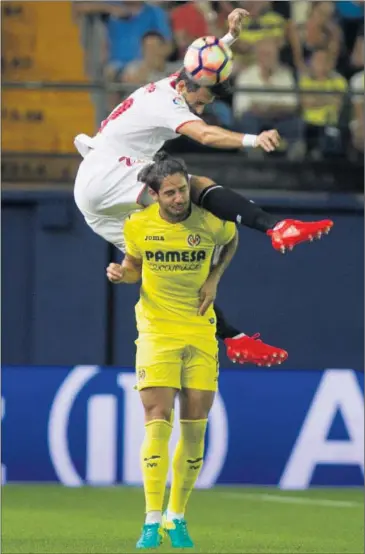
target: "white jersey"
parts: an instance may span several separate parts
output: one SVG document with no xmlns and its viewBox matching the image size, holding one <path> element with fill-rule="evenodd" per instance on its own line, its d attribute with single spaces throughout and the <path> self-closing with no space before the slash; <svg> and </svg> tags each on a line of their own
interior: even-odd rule
<svg viewBox="0 0 365 554">
<path fill-rule="evenodd" d="M 123 102 L 116 107 L 106 120 L 102 122 L 99 132 L 92 138 L 85 135 L 78 135 L 75 140 L 76 147 L 83 156 L 91 149 L 110 156 L 127 157 L 145 161 L 149 161 L 167 140 L 177 138 L 179 128 L 184 124 L 190 121 L 202 121 L 199 117 L 190 111 L 189 107 L 182 96 L 175 91 L 176 74 L 155 83 L 151 83 L 138 89 Z"/>
<path fill-rule="evenodd" d="M 83 157 L 76 178 L 74 192 L 75 201 L 87 223 L 96 233 L 123 250 L 124 244 L 122 229 L 126 217 L 133 211 L 147 205 L 153 201 L 144 184 L 137 179 L 142 168 L 151 161 L 155 154 L 167 140 L 178 138 L 178 128 L 190 121 L 200 121 L 199 117 L 191 112 L 183 97 L 175 91 L 176 75 L 167 78 L 142 87 L 137 90 L 116 108 L 101 125 L 99 132 L 93 138 L 83 134 L 75 137 L 75 146 Z"/>
<path fill-rule="evenodd" d="M 132 212 L 150 204 L 153 200 L 144 183 L 139 182 L 139 175 L 142 168 L 150 162 L 166 141 L 177 138 L 180 127 L 188 122 L 202 120 L 191 111 L 184 98 L 176 90 L 177 73 L 169 77 L 147 85 L 138 89 L 123 102 L 119 104 L 101 125 L 99 132 L 93 138 L 81 133 L 73 140 L 77 149 L 84 159 L 81 163 L 75 181 L 74 194 L 75 202 L 88 224 L 96 233 L 122 250 L 124 249 L 123 227 L 126 217 Z M 228 34 L 221 40 L 229 45 L 235 38 Z"/>
</svg>

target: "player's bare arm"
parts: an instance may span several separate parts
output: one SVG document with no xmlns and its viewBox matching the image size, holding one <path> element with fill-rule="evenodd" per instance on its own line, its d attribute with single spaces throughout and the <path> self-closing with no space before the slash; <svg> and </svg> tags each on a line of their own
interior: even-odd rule
<svg viewBox="0 0 365 554">
<path fill-rule="evenodd" d="M 181 126 L 178 132 L 205 146 L 224 149 L 233 149 L 244 148 L 245 146 L 260 147 L 267 152 L 272 152 L 280 145 L 280 136 L 276 130 L 265 131 L 256 136 L 239 133 L 224 129 L 218 126 L 209 125 L 202 121 L 191 121 Z"/>
<path fill-rule="evenodd" d="M 204 145 L 224 149 L 232 149 L 246 147 L 261 147 L 267 152 L 272 152 L 279 146 L 280 140 L 279 133 L 275 130 L 265 131 L 259 135 L 253 135 L 237 133 L 215 126 L 208 125 L 202 121 L 192 121 L 180 126 L 178 132 Z M 191 95 L 182 82 L 177 83 L 176 90 L 183 96 L 193 112 L 200 114 L 203 112 L 204 106 L 213 101 L 214 97 L 208 89 L 202 90 L 196 95 Z M 240 8 L 236 8 L 230 13 L 227 19 L 229 32 L 220 40 L 230 46 L 238 37 L 241 31 L 244 19 L 249 16 L 249 12 Z"/>
<path fill-rule="evenodd" d="M 128 254 L 126 254 L 121 264 L 114 263 L 110 263 L 106 271 L 108 279 L 114 284 L 132 284 L 136 283 L 141 279 L 142 267 L 142 261 Z"/>
<path fill-rule="evenodd" d="M 217 264 L 213 266 L 207 279 L 200 291 L 200 296 L 199 315 L 204 315 L 209 307 L 214 301 L 216 297 L 218 285 L 222 276 L 232 259 L 237 249 L 238 243 L 238 233 L 236 229 L 235 236 L 228 244 L 224 246 L 220 254 Z"/>
<path fill-rule="evenodd" d="M 245 18 L 249 16 L 249 12 L 247 10 L 240 8 L 236 8 L 229 14 L 227 20 L 229 29 L 229 33 L 231 34 L 234 39 L 238 38 L 242 28 L 242 24 Z"/>
</svg>

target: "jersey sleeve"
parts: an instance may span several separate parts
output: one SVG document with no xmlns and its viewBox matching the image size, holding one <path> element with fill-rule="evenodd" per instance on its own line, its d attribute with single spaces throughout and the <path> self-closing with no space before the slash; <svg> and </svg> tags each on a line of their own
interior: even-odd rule
<svg viewBox="0 0 365 554">
<path fill-rule="evenodd" d="M 126 253 L 133 257 L 137 259 L 142 259 L 142 253 L 138 245 L 138 239 L 139 233 L 138 228 L 130 217 L 126 221 L 124 227 L 124 233 L 125 247 Z"/>
<path fill-rule="evenodd" d="M 336 89 L 342 92 L 346 92 L 348 89 L 348 83 L 346 79 L 340 75 L 338 75 L 336 81 Z"/>
<path fill-rule="evenodd" d="M 217 245 L 221 246 L 226 245 L 233 240 L 236 233 L 236 225 L 232 222 L 230 222 L 219 220 L 218 219 L 219 223 L 216 227 L 214 234 L 214 239 Z"/>
<path fill-rule="evenodd" d="M 168 100 L 162 108 L 163 120 L 163 126 L 168 128 L 178 133 L 180 128 L 186 123 L 196 121 L 202 121 L 202 119 L 193 113 L 191 112 L 184 99 L 177 95 L 172 98 L 168 98 Z"/>
</svg>

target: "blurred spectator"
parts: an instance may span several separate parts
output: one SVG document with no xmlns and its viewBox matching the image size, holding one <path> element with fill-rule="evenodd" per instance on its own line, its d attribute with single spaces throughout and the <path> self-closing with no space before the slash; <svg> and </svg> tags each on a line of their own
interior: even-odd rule
<svg viewBox="0 0 365 554">
<path fill-rule="evenodd" d="M 158 6 L 164 9 L 165 10 L 170 10 L 171 6 L 174 2 L 173 1 L 165 0 L 148 0 L 148 3 L 149 5 Z"/>
<path fill-rule="evenodd" d="M 350 62 L 350 67 L 351 73 L 363 69 L 364 65 L 364 23 L 362 23 L 358 30 L 357 36 L 355 38 L 354 45 L 351 53 Z"/>
<path fill-rule="evenodd" d="M 355 40 L 359 30 L 360 25 L 363 24 L 364 14 L 364 8 L 363 1 L 340 0 L 336 2 L 336 10 L 339 17 L 345 40 L 347 51 L 351 52 L 354 46 Z"/>
<path fill-rule="evenodd" d="M 219 31 L 217 27 L 217 14 L 212 6 L 212 2 L 201 0 L 191 0 L 187 2 L 178 2 L 179 5 L 171 10 L 171 22 L 178 51 L 179 58 L 182 59 L 188 46 L 196 39 L 202 36 L 212 35 L 219 36 Z"/>
<path fill-rule="evenodd" d="M 231 107 L 223 100 L 216 99 L 213 103 L 207 106 L 204 112 L 203 118 L 205 122 L 212 125 L 216 125 L 233 130 L 235 126 L 235 124 Z"/>
<path fill-rule="evenodd" d="M 164 10 L 158 6 L 151 5 L 141 1 L 119 1 L 115 2 L 75 2 L 75 7 L 78 14 L 93 14 L 98 13 L 102 16 L 106 26 L 107 42 L 107 77 L 118 81 L 123 70 L 127 63 L 142 58 L 142 38 L 147 32 L 155 31 L 161 34 L 166 40 L 168 55 L 172 48 L 172 36 L 168 16 Z"/>
<path fill-rule="evenodd" d="M 310 152 L 317 158 L 321 158 L 321 153 L 336 154 L 340 153 L 341 147 L 341 136 L 338 127 L 345 94 L 348 87 L 346 79 L 334 70 L 334 63 L 332 54 L 325 48 L 314 52 L 311 57 L 308 72 L 300 77 L 299 86 L 301 90 L 329 91 L 338 92 L 338 94 L 303 94 L 301 98 L 305 128 L 305 134 Z"/>
<path fill-rule="evenodd" d="M 342 42 L 342 31 L 335 19 L 335 3 L 327 0 L 325 1 L 316 1 L 311 4 L 309 15 L 307 21 L 298 27 L 303 51 L 304 58 L 307 62 L 315 50 L 326 48 L 332 55 L 335 67 L 341 50 Z"/>
<path fill-rule="evenodd" d="M 351 92 L 363 93 L 360 95 L 352 95 L 351 102 L 352 113 L 350 117 L 350 122 L 349 126 L 352 139 L 352 143 L 356 151 L 360 153 L 363 157 L 364 149 L 364 92 L 364 23 L 362 22 L 358 29 L 350 59 L 350 70 L 352 75 L 355 70 L 356 73 L 350 78 L 350 88 Z"/>
<path fill-rule="evenodd" d="M 238 4 L 249 11 L 250 16 L 243 21 L 243 28 L 238 41 L 234 44 L 234 49 L 240 56 L 243 68 L 249 66 L 254 60 L 254 45 L 258 42 L 265 38 L 272 38 L 276 40 L 281 51 L 286 45 L 290 45 L 290 57 L 298 69 L 303 66 L 303 60 L 299 35 L 295 26 L 290 18 L 290 6 L 288 2 L 273 2 L 267 1 L 256 0 L 247 2 L 230 2 L 232 9 Z M 274 8 L 277 3 L 277 9 Z"/>
<path fill-rule="evenodd" d="M 350 123 L 350 127 L 352 138 L 352 143 L 356 150 L 362 153 L 364 152 L 364 103 L 364 71 L 361 71 L 353 76 L 350 82 L 350 87 L 352 92 L 362 92 L 362 96 L 353 96 L 352 101 L 353 115 Z"/>
<path fill-rule="evenodd" d="M 310 8 L 310 2 L 307 0 L 297 0 L 291 4 L 291 8 L 290 12 L 293 23 L 297 26 L 305 23 L 308 17 L 309 12 Z"/>
<path fill-rule="evenodd" d="M 352 143 L 356 150 L 363 153 L 364 151 L 364 79 L 364 69 L 353 76 L 350 81 L 350 88 L 351 92 L 362 93 L 361 96 L 352 95 L 352 119 L 350 123 L 350 129 L 352 137 Z M 362 60 L 364 64 L 364 51 L 362 54 Z"/>
<path fill-rule="evenodd" d="M 300 157 L 304 152 L 302 137 L 302 123 L 297 113 L 298 107 L 297 94 L 293 93 L 280 93 L 281 89 L 294 89 L 295 83 L 291 70 L 279 62 L 279 49 L 275 39 L 263 39 L 255 45 L 256 57 L 256 64 L 240 72 L 236 80 L 236 86 L 244 88 L 261 88 L 263 92 L 236 92 L 233 101 L 235 117 L 237 121 L 237 126 L 240 131 L 251 134 L 259 134 L 263 129 L 276 128 L 282 136 L 289 144 L 289 155 Z M 278 93 L 266 92 L 265 89 L 276 89 Z"/>
<path fill-rule="evenodd" d="M 125 68 L 121 77 L 122 82 L 139 85 L 159 80 L 177 71 L 181 66 L 181 62 L 167 62 L 167 55 L 166 40 L 159 32 L 151 31 L 142 36 L 142 49 L 143 59 L 132 61 Z"/>
</svg>

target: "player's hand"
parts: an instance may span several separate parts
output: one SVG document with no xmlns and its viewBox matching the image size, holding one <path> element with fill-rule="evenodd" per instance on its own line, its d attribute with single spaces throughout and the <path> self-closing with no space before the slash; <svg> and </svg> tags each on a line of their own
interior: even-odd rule
<svg viewBox="0 0 365 554">
<path fill-rule="evenodd" d="M 260 335 L 257 333 L 251 337 L 247 336 L 236 338 L 230 338 L 223 340 L 227 348 L 227 357 L 234 363 L 238 362 L 239 364 L 250 363 L 259 366 L 271 367 L 273 365 L 279 365 L 288 358 L 288 353 L 283 349 L 271 346 L 266 344 L 259 339 Z"/>
<path fill-rule="evenodd" d="M 110 263 L 106 271 L 107 278 L 114 284 L 122 283 L 124 278 L 125 273 L 125 269 L 123 268 L 121 264 L 111 263 Z"/>
<path fill-rule="evenodd" d="M 242 24 L 244 19 L 249 16 L 249 13 L 246 9 L 236 8 L 229 14 L 227 19 L 229 28 L 229 32 L 236 38 L 238 38 L 240 34 L 242 28 Z"/>
<path fill-rule="evenodd" d="M 277 130 L 268 130 L 270 131 L 265 131 L 258 135 L 256 141 L 255 148 L 261 147 L 264 151 L 269 152 L 276 150 L 280 143 L 280 136 Z"/>
<path fill-rule="evenodd" d="M 199 297 L 200 304 L 199 305 L 198 315 L 203 316 L 206 312 L 209 307 L 215 300 L 217 293 L 217 288 L 218 284 L 217 280 L 209 276 L 208 278 L 200 290 Z"/>
</svg>

